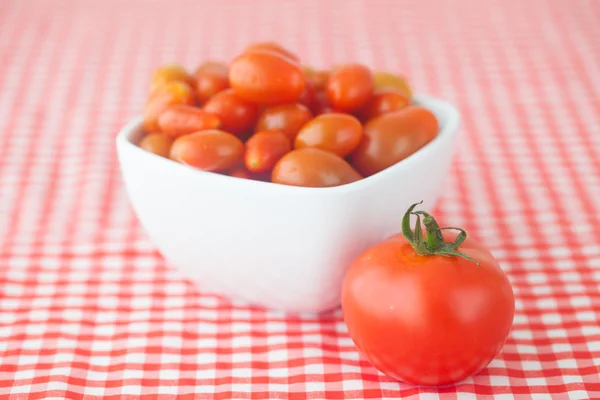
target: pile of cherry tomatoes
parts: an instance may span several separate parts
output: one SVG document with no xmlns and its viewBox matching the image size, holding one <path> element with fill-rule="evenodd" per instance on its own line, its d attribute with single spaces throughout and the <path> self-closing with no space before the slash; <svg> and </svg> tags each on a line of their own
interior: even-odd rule
<svg viewBox="0 0 600 400">
<path fill-rule="evenodd" d="M 254 44 L 243 51 L 229 66 L 215 62 L 207 62 L 199 66 L 192 76 L 180 64 L 160 67 L 153 76 L 149 98 L 145 104 L 143 128 L 146 134 L 139 143 L 142 148 L 181 163 L 205 170 L 242 178 L 261 180 L 296 186 L 323 187 L 343 185 L 374 174 L 400 161 L 424 146 L 438 134 L 438 121 L 428 109 L 412 104 L 412 92 L 403 77 L 383 72 L 373 72 L 362 64 L 341 65 L 324 72 L 301 65 L 297 56 L 274 42 Z"/>
</svg>

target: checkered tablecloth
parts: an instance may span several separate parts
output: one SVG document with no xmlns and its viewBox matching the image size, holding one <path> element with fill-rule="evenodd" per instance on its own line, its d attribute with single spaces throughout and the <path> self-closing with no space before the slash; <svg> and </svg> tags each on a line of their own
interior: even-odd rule
<svg viewBox="0 0 600 400">
<path fill-rule="evenodd" d="M 191 398 L 469 399 L 488 396 L 497 399 L 600 399 L 600 0 L 505 1 L 290 1 L 99 1 L 0 0 L 0 398 L 155 398 L 170 399 L 185 393 Z M 379 373 L 358 355 L 338 311 L 322 315 L 292 315 L 231 302 L 185 280 L 159 256 L 141 229 L 127 201 L 118 170 L 114 142 L 118 129 L 141 110 L 152 68 L 176 60 L 191 68 L 207 58 L 227 60 L 251 41 L 276 39 L 318 67 L 358 60 L 371 66 L 406 73 L 418 92 L 442 97 L 456 104 L 464 118 L 460 150 L 436 212 L 445 224 L 463 226 L 492 249 L 515 288 L 516 313 L 512 332 L 501 354 L 481 374 L 451 387 L 436 390 L 401 384 Z"/>
</svg>

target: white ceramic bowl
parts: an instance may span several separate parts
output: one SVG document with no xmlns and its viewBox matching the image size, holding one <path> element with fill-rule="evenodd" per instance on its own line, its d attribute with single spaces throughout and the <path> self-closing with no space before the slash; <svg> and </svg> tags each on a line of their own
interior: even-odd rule
<svg viewBox="0 0 600 400">
<path fill-rule="evenodd" d="M 241 179 L 195 169 L 149 153 L 134 144 L 141 134 L 141 119 L 137 118 L 126 125 L 118 135 L 117 146 L 122 173 L 130 200 L 142 225 L 167 262 L 183 271 L 202 288 L 255 304 L 291 311 L 319 312 L 339 306 L 341 284 L 345 270 L 356 256 L 379 240 L 400 231 L 402 214 L 410 204 L 424 199 L 423 209 L 429 209 L 437 199 L 442 189 L 442 182 L 450 166 L 459 125 L 459 113 L 449 103 L 428 97 L 418 96 L 415 101 L 433 111 L 440 122 L 441 133 L 425 147 L 401 162 L 371 177 L 346 185 L 329 188 L 305 188 Z"/>
</svg>

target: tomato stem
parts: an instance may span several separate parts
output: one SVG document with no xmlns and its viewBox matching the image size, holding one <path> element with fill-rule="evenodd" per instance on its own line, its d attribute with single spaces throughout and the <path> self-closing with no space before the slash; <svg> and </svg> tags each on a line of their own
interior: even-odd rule
<svg viewBox="0 0 600 400">
<path fill-rule="evenodd" d="M 423 203 L 421 201 L 410 206 L 406 212 L 402 220 L 402 232 L 413 248 L 418 255 L 425 256 L 437 255 L 449 257 L 461 257 L 480 265 L 477 260 L 458 251 L 458 247 L 465 241 L 467 234 L 464 229 L 455 227 L 448 227 L 440 228 L 434 217 L 425 211 L 414 211 L 415 207 Z M 446 242 L 443 237 L 442 230 L 457 230 L 459 233 L 453 242 Z M 411 214 L 417 216 L 415 227 L 413 232 L 410 223 Z M 425 230 L 425 236 L 423 233 L 421 222 L 421 216 Z"/>
</svg>

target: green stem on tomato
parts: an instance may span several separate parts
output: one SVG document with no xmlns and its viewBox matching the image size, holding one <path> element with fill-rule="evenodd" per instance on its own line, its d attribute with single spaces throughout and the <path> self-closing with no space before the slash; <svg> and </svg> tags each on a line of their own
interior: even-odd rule
<svg viewBox="0 0 600 400">
<path fill-rule="evenodd" d="M 453 227 L 440 228 L 435 218 L 425 211 L 414 211 L 415 207 L 423 203 L 421 201 L 410 206 L 406 212 L 402 220 L 402 232 L 417 254 L 423 256 L 439 255 L 449 257 L 461 257 L 480 265 L 477 260 L 458 251 L 458 247 L 465 241 L 467 234 L 464 229 Z M 458 230 L 460 232 L 453 242 L 446 242 L 443 237 L 442 230 L 451 230 Z M 410 226 L 410 215 L 414 215 L 417 217 L 414 232 Z M 423 217 L 423 225 L 425 225 L 425 236 L 423 233 L 421 223 L 421 217 Z"/>
</svg>

